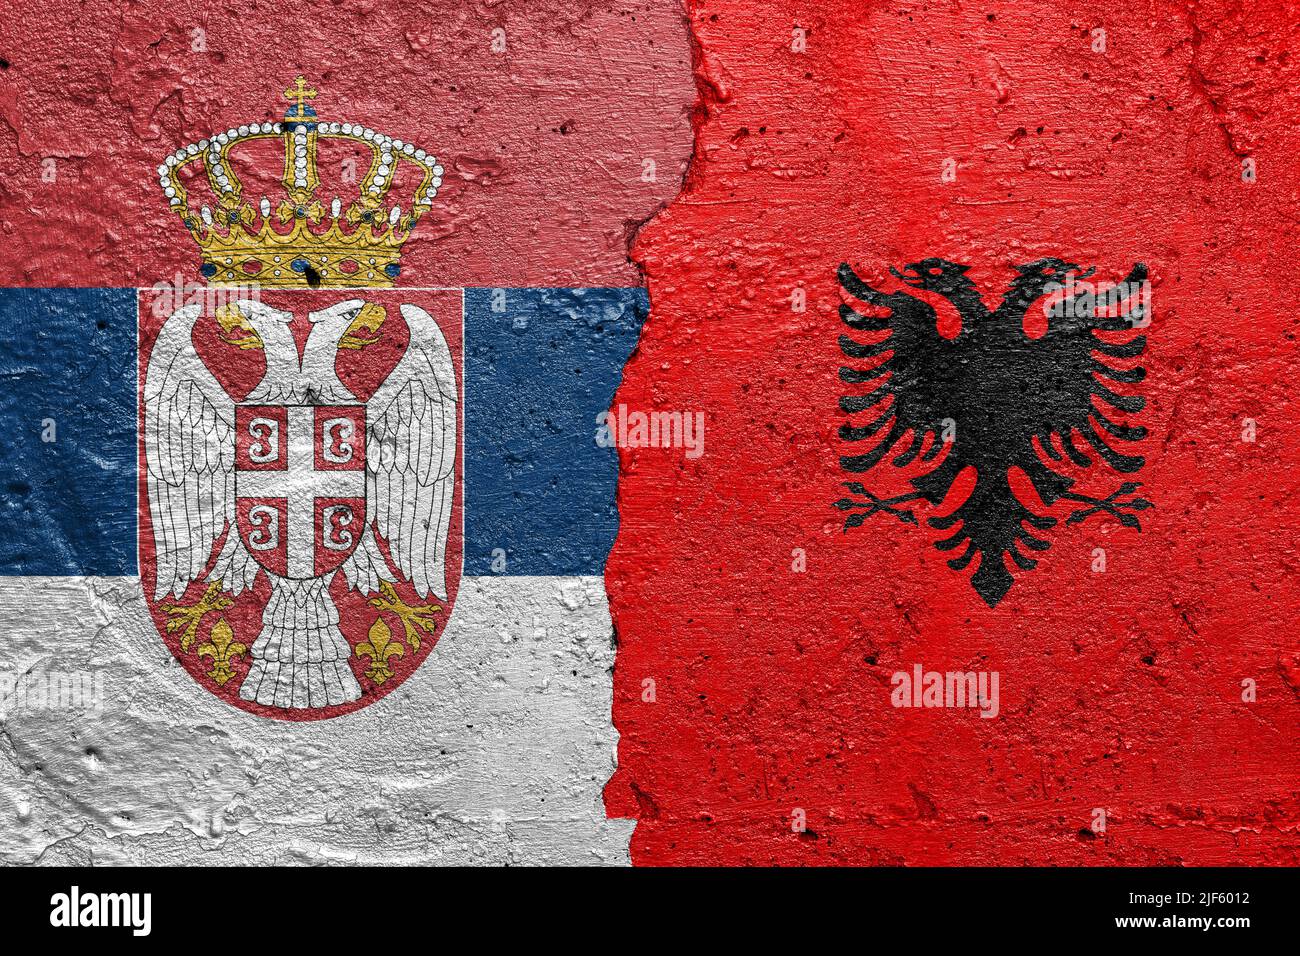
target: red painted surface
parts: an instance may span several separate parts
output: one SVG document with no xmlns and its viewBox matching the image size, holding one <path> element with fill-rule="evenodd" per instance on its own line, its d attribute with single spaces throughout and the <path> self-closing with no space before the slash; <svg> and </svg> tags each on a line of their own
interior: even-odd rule
<svg viewBox="0 0 1300 956">
<path fill-rule="evenodd" d="M 621 530 L 606 576 L 619 639 L 614 705 L 620 767 L 606 794 L 611 816 L 636 816 L 635 863 L 1202 864 L 1300 863 L 1300 658 L 1297 654 L 1295 373 L 1297 204 L 1300 200 L 1296 13 L 1284 3 L 1124 3 L 826 4 L 713 0 L 690 3 L 699 96 L 695 156 L 683 195 L 640 234 L 634 253 L 648 277 L 653 310 L 615 401 L 635 409 L 704 411 L 705 455 L 689 461 L 678 448 L 622 451 Z M 1053 550 L 991 611 L 929 545 L 937 535 L 876 517 L 848 536 L 830 503 L 841 495 L 837 265 L 847 260 L 871 276 L 930 255 L 966 262 L 988 299 L 1002 292 L 1012 265 L 1051 254 L 1098 267 L 1098 279 L 1120 280 L 1136 260 L 1151 266 L 1154 312 L 1147 357 L 1143 492 L 1155 501 L 1140 534 L 1098 518 L 1056 531 Z M 1001 713 L 891 707 L 891 674 L 924 668 L 999 671 Z M 806 289 L 807 312 L 791 311 L 793 289 Z M 791 50 L 794 28 L 807 30 L 807 52 Z M 1257 421 L 1257 442 L 1243 442 L 1243 419 Z M 1094 548 L 1106 550 L 1107 571 L 1093 573 Z M 1255 161 L 1259 179 L 1243 183 L 1243 160 Z M 1106 30 L 1106 52 L 1093 52 L 1094 28 Z M 946 159 L 956 161 L 956 182 L 940 179 Z M 1257 700 L 1243 701 L 1243 680 L 1256 682 Z"/>
<path fill-rule="evenodd" d="M 403 284 L 423 286 L 624 286 L 640 284 L 626 250 L 634 226 L 677 193 L 689 144 L 690 75 L 680 11 L 667 2 L 617 7 L 554 2 L 480 6 L 439 3 L 270 4 L 222 6 L 198 1 L 12 0 L 0 23 L 0 285 L 151 286 L 159 280 L 197 280 L 198 253 L 160 191 L 156 169 L 168 153 L 234 126 L 281 119 L 288 104 L 282 94 L 298 73 L 307 77 L 320 119 L 356 122 L 420 146 L 437 156 L 447 170 L 438 197 L 403 249 Z M 656 164 L 653 182 L 644 176 L 646 160 Z"/>
</svg>

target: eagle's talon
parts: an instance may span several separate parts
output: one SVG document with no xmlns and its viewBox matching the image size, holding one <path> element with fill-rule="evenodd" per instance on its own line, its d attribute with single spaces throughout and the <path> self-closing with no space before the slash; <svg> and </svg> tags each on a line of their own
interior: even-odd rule
<svg viewBox="0 0 1300 956">
<path fill-rule="evenodd" d="M 433 604 L 423 605 L 410 605 L 403 601 L 389 582 L 380 581 L 380 597 L 370 599 L 368 604 L 380 610 L 392 613 L 400 619 L 404 628 L 406 640 L 413 650 L 418 652 L 421 643 L 420 630 L 434 633 L 436 629 L 436 614 L 442 609 L 440 605 Z"/>
<path fill-rule="evenodd" d="M 919 499 L 923 496 L 918 493 L 907 494 L 883 499 L 856 482 L 845 483 L 852 493 L 866 497 L 868 501 L 859 501 L 849 498 L 844 498 L 832 503 L 832 507 L 842 510 L 866 509 L 860 513 L 851 515 L 846 519 L 844 527 L 845 533 L 851 527 L 860 526 L 867 518 L 876 513 L 886 513 L 892 515 L 905 524 L 918 525 L 915 513 L 908 509 L 895 507 L 895 505 Z"/>
<path fill-rule="evenodd" d="M 1099 499 L 1067 492 L 1061 497 L 1067 500 L 1080 502 L 1089 506 L 1072 512 L 1066 519 L 1066 524 L 1078 524 L 1095 514 L 1105 512 L 1120 522 L 1125 527 L 1141 530 L 1140 521 L 1134 512 L 1145 510 L 1154 507 L 1153 503 L 1143 498 L 1135 498 L 1129 501 L 1119 500 L 1122 496 L 1133 493 L 1141 486 L 1141 482 L 1124 482 L 1121 487 L 1104 499 Z"/>
<path fill-rule="evenodd" d="M 183 629 L 180 645 L 182 651 L 188 651 L 196 635 L 203 618 L 209 613 L 233 607 L 233 600 L 222 592 L 222 581 L 219 579 L 209 584 L 203 595 L 196 601 L 190 604 L 185 604 L 174 600 L 162 605 L 162 610 L 169 616 L 164 629 L 170 634 Z"/>
</svg>

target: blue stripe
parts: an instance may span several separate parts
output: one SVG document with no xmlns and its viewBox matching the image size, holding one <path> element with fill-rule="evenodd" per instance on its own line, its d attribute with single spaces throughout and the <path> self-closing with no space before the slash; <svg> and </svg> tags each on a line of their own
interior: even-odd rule
<svg viewBox="0 0 1300 956">
<path fill-rule="evenodd" d="M 136 412 L 136 292 L 129 289 L 8 289 L 0 289 L 0 325 L 6 337 L 0 358 L 0 482 L 0 573 L 35 575 L 124 575 L 136 573 L 135 462 Z"/>
<path fill-rule="evenodd" d="M 465 296 L 466 358 L 466 503 L 465 574 L 556 575 L 601 575 L 619 523 L 616 504 L 617 451 L 596 445 L 597 416 L 608 409 L 649 307 L 644 288 L 602 289 L 469 289 Z"/>
<path fill-rule="evenodd" d="M 615 450 L 596 445 L 596 416 L 608 408 L 649 306 L 643 289 L 474 289 L 466 291 L 465 422 L 466 473 L 465 570 L 467 574 L 548 575 L 600 574 L 617 528 Z M 7 335 L 0 362 L 0 575 L 124 575 L 136 573 L 136 294 L 134 289 L 10 289 L 0 289 L 0 323 Z"/>
</svg>

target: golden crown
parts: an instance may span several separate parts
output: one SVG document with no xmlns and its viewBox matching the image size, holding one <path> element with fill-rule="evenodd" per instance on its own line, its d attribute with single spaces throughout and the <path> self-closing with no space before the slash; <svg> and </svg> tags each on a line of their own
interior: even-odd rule
<svg viewBox="0 0 1300 956">
<path fill-rule="evenodd" d="M 213 284 L 254 283 L 268 287 L 388 287 L 400 273 L 400 251 L 415 223 L 431 205 L 442 182 L 443 167 L 423 149 L 355 123 L 322 122 L 308 101 L 316 96 L 300 75 L 284 95 L 292 101 L 283 121 L 245 124 L 177 150 L 158 167 L 161 189 L 202 249 L 202 274 Z M 235 146 L 282 137 L 285 151 L 282 181 L 287 195 L 274 207 L 265 195 L 255 204 L 245 200 L 243 187 L 230 162 Z M 322 140 L 337 141 L 370 154 L 369 171 L 359 179 L 356 198 L 334 197 L 327 208 L 318 196 L 317 148 Z M 180 171 L 201 162 L 208 185 L 215 197 L 215 209 L 205 204 L 194 215 Z M 407 164 L 423 176 L 407 211 L 388 203 L 388 195 L 401 163 Z"/>
</svg>

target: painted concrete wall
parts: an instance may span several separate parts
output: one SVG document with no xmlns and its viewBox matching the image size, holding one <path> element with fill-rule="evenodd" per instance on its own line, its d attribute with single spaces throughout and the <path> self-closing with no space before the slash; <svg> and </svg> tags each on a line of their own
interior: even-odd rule
<svg viewBox="0 0 1300 956">
<path fill-rule="evenodd" d="M 1289 383 L 1294 363 L 1298 20 L 1286 2 L 948 4 L 731 2 L 601 4 L 281 6 L 259 25 L 189 0 L 83 8 L 26 1 L 0 23 L 0 285 L 132 287 L 192 271 L 196 252 L 160 206 L 153 170 L 164 153 L 265 105 L 299 71 L 330 92 L 317 105 L 416 130 L 450 161 L 441 205 L 409 247 L 406 273 L 427 286 L 648 286 L 652 311 L 613 402 L 630 410 L 703 415 L 704 448 L 621 448 L 618 535 L 605 575 L 466 577 L 451 625 L 429 660 L 397 693 L 351 716 L 303 727 L 258 720 L 219 704 L 177 669 L 150 625 L 134 579 L 0 578 L 0 672 L 99 675 L 98 705 L 15 710 L 0 730 L 0 857 L 7 861 L 1024 864 L 1297 863 L 1300 673 L 1295 640 L 1295 453 Z M 985 301 L 996 302 L 1014 265 L 1057 255 L 1117 282 L 1139 261 L 1150 267 L 1154 311 L 1145 354 L 1142 492 L 1155 503 L 1138 531 L 1105 514 L 1054 529 L 1051 550 L 992 608 L 924 531 L 879 515 L 850 530 L 833 504 L 845 491 L 838 267 L 846 261 L 876 282 L 932 255 L 965 264 Z M 894 677 L 916 667 L 1000 674 L 999 713 L 896 705 Z M 1081 488 L 1105 497 L 1121 478 L 1080 469 Z M 905 489 L 908 476 L 873 470 L 871 492 Z"/>
<path fill-rule="evenodd" d="M 590 500 L 575 504 L 550 478 L 589 448 L 643 314 L 625 308 L 641 279 L 627 252 L 633 231 L 678 192 L 690 153 L 693 89 L 684 16 L 676 4 L 293 4 L 259 8 L 257 18 L 199 3 L 17 3 L 0 20 L 0 286 L 131 288 L 197 280 L 198 251 L 160 193 L 155 169 L 168 152 L 235 124 L 278 117 L 295 74 L 310 78 L 321 117 L 352 120 L 428 147 L 447 169 L 437 203 L 403 250 L 403 284 L 480 289 L 482 313 L 503 323 L 466 343 L 467 482 L 484 509 L 466 517 L 467 565 L 449 626 L 420 670 L 385 700 L 347 717 L 301 725 L 251 717 L 213 699 L 175 664 L 146 613 L 134 567 L 134 440 L 100 456 L 109 419 L 134 425 L 131 331 L 83 311 L 59 333 L 29 308 L 6 308 L 24 343 L 5 351 L 4 575 L 0 577 L 0 679 L 6 702 L 0 724 L 0 860 L 11 863 L 273 862 L 626 863 L 631 822 L 607 819 L 600 794 L 614 767 L 617 738 L 609 718 L 614 639 L 600 571 L 616 524 L 614 450 L 601 449 Z M 40 421 L 53 414 L 61 423 L 58 443 L 42 443 Z M 64 482 L 49 481 L 54 448 L 64 455 Z M 88 392 L 119 406 L 110 415 L 86 398 Z M 509 306 L 496 315 L 491 290 L 507 293 Z M 572 379 L 567 392 L 548 392 L 547 380 Z"/>
<path fill-rule="evenodd" d="M 626 449 L 619 488 L 623 522 L 606 577 L 619 640 L 613 715 L 621 736 L 619 773 L 606 795 L 612 813 L 637 815 L 634 863 L 1295 864 L 1300 856 L 1300 685 L 1297 681 L 1295 362 L 1298 33 L 1295 5 L 1281 2 L 755 3 L 691 3 L 698 94 L 695 158 L 682 197 L 640 233 L 634 252 L 647 271 L 652 314 L 616 399 L 630 407 L 703 411 L 707 438 L 699 459 L 655 449 Z M 846 481 L 884 498 L 907 494 L 930 464 L 905 456 L 912 436 L 894 436 L 890 458 L 862 473 L 842 465 L 866 446 L 840 430 L 868 427 L 879 412 L 844 408 L 842 398 L 871 392 L 838 340 L 876 345 L 900 318 L 856 299 L 876 325 L 842 321 L 841 263 L 890 293 L 914 289 L 888 272 L 933 257 L 957 263 L 992 312 L 1021 266 L 1049 256 L 1097 269 L 1093 281 L 1120 282 L 1139 261 L 1150 269 L 1150 324 L 1106 335 L 1145 335 L 1145 352 L 1119 390 L 1146 399 L 1124 419 L 1146 429 L 1138 472 L 1058 461 L 1078 492 L 1101 499 L 1138 480 L 1140 531 L 1103 512 L 1072 523 L 1070 502 L 1033 506 L 1055 522 L 995 608 L 934 544 L 958 531 L 929 526 L 962 502 L 960 489 L 936 506 L 913 500 L 913 525 L 882 511 L 846 528 Z M 892 401 L 916 402 L 916 384 L 972 381 L 925 363 L 943 351 L 1003 385 L 976 409 L 940 387 L 935 403 L 954 398 L 955 454 L 978 416 L 1048 410 L 1076 368 L 1051 335 L 1031 339 L 1027 322 L 991 327 L 1007 350 L 992 361 L 936 333 L 945 315 L 970 321 L 939 293 L 928 349 L 891 337 Z M 1000 674 L 1000 710 L 896 705 L 895 676 L 922 671 Z"/>
<path fill-rule="evenodd" d="M 412 863 L 626 864 L 631 822 L 605 819 L 599 792 L 612 771 L 617 740 L 608 719 L 613 648 L 601 578 L 467 578 L 452 623 L 418 673 L 387 698 L 352 715 L 304 724 L 263 719 L 240 712 L 204 692 L 170 657 L 149 620 L 136 578 L 6 578 L 0 578 L 0 633 L 5 634 L 4 669 L 25 676 L 0 734 L 0 787 L 6 824 L 0 831 L 0 857 L 9 863 L 126 864 Z M 94 695 L 77 707 L 43 699 L 46 675 L 93 675 Z"/>
</svg>

